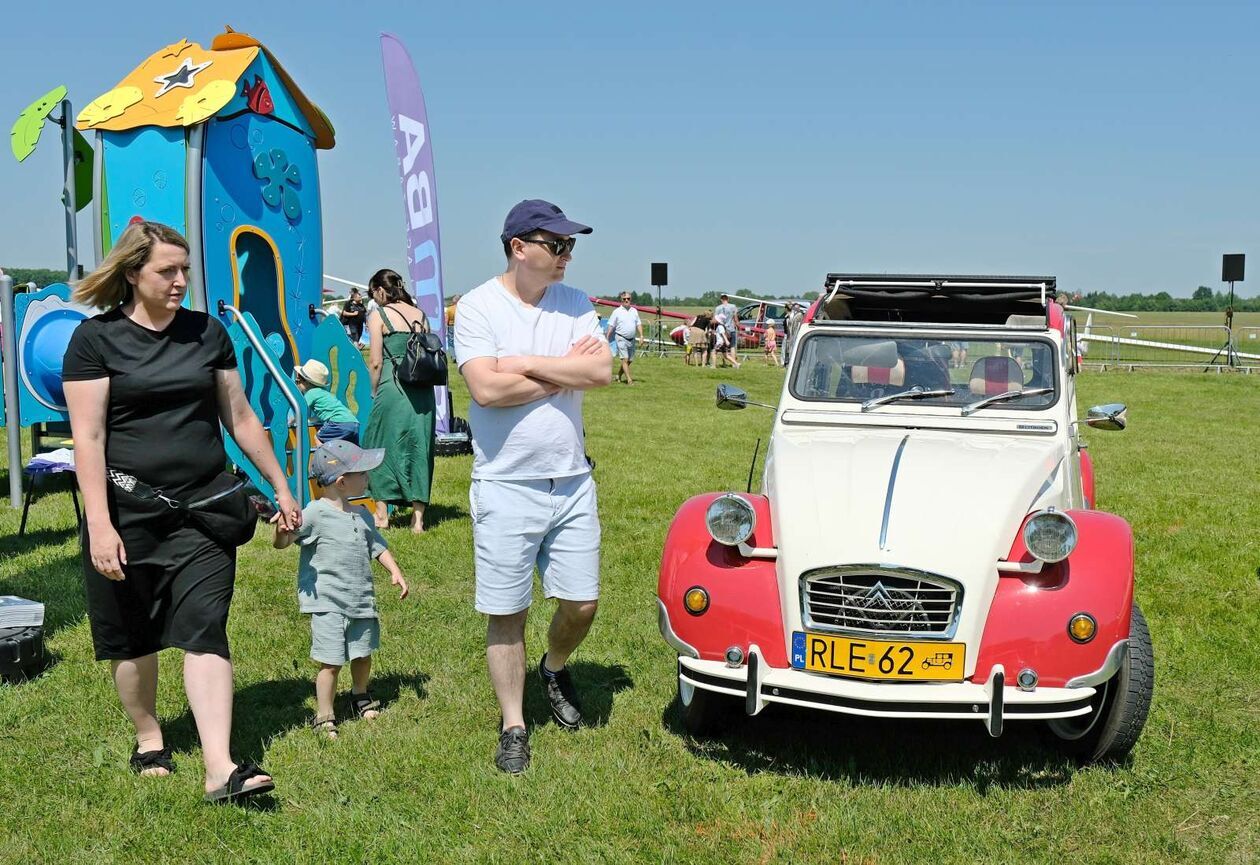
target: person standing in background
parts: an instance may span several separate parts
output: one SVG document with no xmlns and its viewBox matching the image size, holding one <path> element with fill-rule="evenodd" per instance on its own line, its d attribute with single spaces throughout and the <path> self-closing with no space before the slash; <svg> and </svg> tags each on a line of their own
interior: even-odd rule
<svg viewBox="0 0 1260 865">
<path fill-rule="evenodd" d="M 735 362 L 739 360 L 737 354 L 738 348 L 739 328 L 738 309 L 729 299 L 727 293 L 721 293 L 720 298 L 720 303 L 715 307 L 714 314 L 720 324 L 724 325 L 726 329 L 731 353 Z"/>
<path fill-rule="evenodd" d="M 369 473 L 371 494 L 376 503 L 375 525 L 379 530 L 389 526 L 388 504 L 412 506 L 411 531 L 418 534 L 424 532 L 423 515 L 430 498 L 434 467 L 435 396 L 433 386 L 405 384 L 399 380 L 395 367 L 405 356 L 413 329 L 424 330 L 429 326 L 424 313 L 416 307 L 399 274 L 391 269 L 381 269 L 370 278 L 369 285 L 381 306 L 367 321 L 371 339 L 368 365 L 374 398 L 362 439 L 365 448 L 384 450 L 384 462 Z"/>
<path fill-rule="evenodd" d="M 783 359 L 784 367 L 788 365 L 791 353 L 795 350 L 797 333 L 803 320 L 803 316 L 799 304 L 793 302 L 788 305 L 788 310 L 785 319 L 785 338 L 783 352 Z"/>
<path fill-rule="evenodd" d="M 629 293 L 623 292 L 619 298 L 621 305 L 609 317 L 605 333 L 605 337 L 615 337 L 615 357 L 621 361 L 617 379 L 629 385 L 633 384 L 630 368 L 634 358 L 637 342 L 643 339 L 642 325 L 638 312 L 631 304 L 632 299 Z"/>
<path fill-rule="evenodd" d="M 339 318 L 346 330 L 349 337 L 356 345 L 361 341 L 366 319 L 366 307 L 363 302 L 358 288 L 352 286 L 349 297 L 343 307 Z"/>
</svg>

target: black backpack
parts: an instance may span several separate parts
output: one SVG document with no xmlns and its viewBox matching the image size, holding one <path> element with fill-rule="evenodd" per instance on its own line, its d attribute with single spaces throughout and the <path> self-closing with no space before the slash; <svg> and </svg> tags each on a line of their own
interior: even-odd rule
<svg viewBox="0 0 1260 865">
<path fill-rule="evenodd" d="M 430 331 L 426 318 L 422 318 L 422 324 L 408 322 L 410 332 L 405 355 L 399 359 L 385 348 L 385 352 L 395 361 L 395 377 L 401 387 L 427 387 L 446 386 L 448 382 L 448 369 L 446 355 L 440 339 Z"/>
</svg>

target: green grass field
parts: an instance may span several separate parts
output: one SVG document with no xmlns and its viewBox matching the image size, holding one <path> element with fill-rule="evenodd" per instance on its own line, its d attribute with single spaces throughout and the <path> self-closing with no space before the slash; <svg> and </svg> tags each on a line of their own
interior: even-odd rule
<svg viewBox="0 0 1260 865">
<path fill-rule="evenodd" d="M 430 534 L 390 533 L 396 556 L 413 584 L 413 598 L 401 603 L 379 582 L 384 633 L 375 689 L 390 705 L 378 721 L 344 724 L 338 742 L 319 740 L 305 726 L 314 706 L 306 620 L 296 612 L 294 550 L 273 551 L 262 531 L 241 557 L 231 628 L 237 675 L 234 752 L 262 762 L 276 777 L 277 794 L 270 806 L 247 809 L 202 805 L 200 756 L 175 653 L 164 654 L 159 705 L 179 769 L 170 779 L 139 779 L 126 769 L 132 738 L 104 665 L 93 662 L 68 495 L 50 493 L 34 505 L 26 538 L 17 538 L 18 512 L 0 512 L 0 591 L 44 600 L 54 665 L 32 682 L 0 687 L 0 862 L 621 862 L 968 863 L 972 862 L 1249 863 L 1260 857 L 1260 654 L 1257 650 L 1260 480 L 1249 461 L 1260 446 L 1260 426 L 1237 408 L 1257 398 L 1252 376 L 1086 373 L 1080 383 L 1082 403 L 1128 402 L 1131 428 L 1123 433 L 1090 433 L 1101 504 L 1134 523 L 1137 548 L 1137 596 L 1150 622 L 1156 654 L 1156 694 L 1145 734 L 1125 766 L 1078 768 L 1044 749 L 1033 731 L 1014 724 L 995 742 L 976 724 L 874 722 L 771 708 L 723 739 L 701 742 L 682 734 L 675 701 L 674 657 L 657 633 L 654 592 L 662 538 L 676 505 L 697 491 L 742 487 L 755 439 L 768 433 L 769 412 L 717 413 L 711 399 L 717 381 L 732 380 L 768 402 L 776 399 L 782 372 L 749 363 L 737 371 L 709 371 L 644 357 L 635 387 L 614 386 L 588 396 L 586 424 L 597 469 L 604 534 L 603 600 L 594 630 L 572 666 L 591 724 L 573 735 L 552 726 L 533 678 L 526 689 L 535 764 L 523 778 L 504 777 L 491 764 L 498 717 L 484 669 L 482 618 L 473 611 L 467 458 L 439 460 Z M 549 605 L 541 601 L 529 626 L 531 660 L 540 654 Z"/>
</svg>

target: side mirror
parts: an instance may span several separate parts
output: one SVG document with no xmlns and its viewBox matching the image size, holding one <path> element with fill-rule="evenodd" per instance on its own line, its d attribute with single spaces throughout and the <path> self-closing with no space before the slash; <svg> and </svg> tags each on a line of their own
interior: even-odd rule
<svg viewBox="0 0 1260 865">
<path fill-rule="evenodd" d="M 1125 429 L 1127 425 L 1127 407 L 1123 404 L 1114 403 L 1091 407 L 1088 411 L 1085 422 L 1087 426 L 1095 429 L 1116 431 Z"/>
<path fill-rule="evenodd" d="M 716 408 L 727 410 L 736 410 L 745 408 L 748 404 L 747 393 L 741 389 L 729 384 L 718 384 L 716 392 Z"/>
</svg>

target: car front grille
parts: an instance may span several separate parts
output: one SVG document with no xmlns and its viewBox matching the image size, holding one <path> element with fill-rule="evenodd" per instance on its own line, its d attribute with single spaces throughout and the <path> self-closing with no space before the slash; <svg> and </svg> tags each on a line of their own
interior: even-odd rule
<svg viewBox="0 0 1260 865">
<path fill-rule="evenodd" d="M 881 637 L 899 636 L 948 638 L 953 636 L 962 597 L 961 585 L 947 578 L 918 571 L 863 568 L 859 570 L 828 569 L 807 573 L 801 577 L 803 621 L 807 629 L 853 632 Z"/>
</svg>

